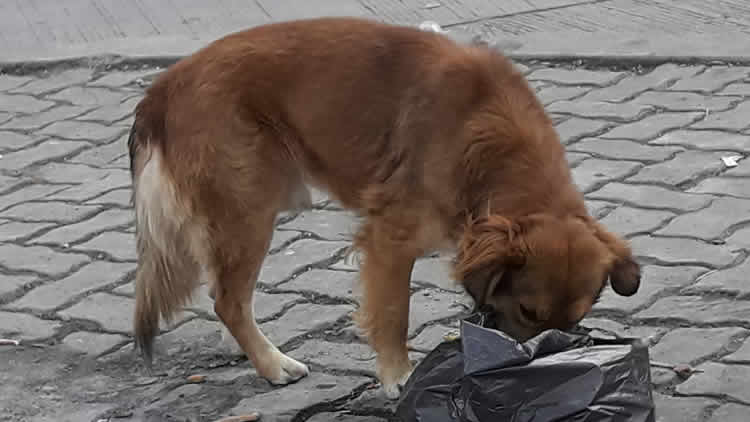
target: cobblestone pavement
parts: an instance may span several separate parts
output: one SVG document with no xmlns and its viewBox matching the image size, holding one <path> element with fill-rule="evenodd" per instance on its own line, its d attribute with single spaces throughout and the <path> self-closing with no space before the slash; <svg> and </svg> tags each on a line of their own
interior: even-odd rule
<svg viewBox="0 0 750 422">
<path fill-rule="evenodd" d="M 22 340 L 20 346 L 0 346 L 0 421 L 199 421 L 258 408 L 270 421 L 386 421 L 389 407 L 375 384 L 373 355 L 357 336 L 349 315 L 356 305 L 356 271 L 341 258 L 353 228 L 353 217 L 319 194 L 314 210 L 280 219 L 255 305 L 264 331 L 285 351 L 311 365 L 312 375 L 297 384 L 275 389 L 256 376 L 243 357 L 227 353 L 219 344 L 219 325 L 205 290 L 158 339 L 154 376 L 148 375 L 132 348 L 131 315 L 133 304 L 134 239 L 125 140 L 134 106 L 157 69 L 110 70 L 71 69 L 30 76 L 0 76 L 0 337 Z M 630 238 L 646 269 L 642 289 L 635 297 L 621 298 L 608 293 L 584 324 L 602 335 L 637 335 L 650 340 L 659 421 L 746 421 L 750 406 L 750 294 L 748 250 L 750 246 L 750 160 L 740 160 L 736 167 L 727 166 L 721 158 L 750 155 L 750 67 L 660 65 L 656 68 L 615 70 L 559 67 L 530 63 L 523 67 L 558 124 L 578 184 L 586 192 L 592 212 L 614 230 Z M 446 257 L 426 257 L 415 267 L 411 343 L 415 360 L 435 346 L 468 308 L 468 301 L 447 278 Z M 670 369 L 683 364 L 698 370 L 677 373 Z M 190 383 L 190 375 L 205 375 L 203 382 Z"/>
</svg>

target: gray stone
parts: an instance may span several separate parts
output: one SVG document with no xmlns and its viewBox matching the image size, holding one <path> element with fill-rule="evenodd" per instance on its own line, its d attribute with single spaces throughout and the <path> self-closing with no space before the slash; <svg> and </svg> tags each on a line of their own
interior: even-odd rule
<svg viewBox="0 0 750 422">
<path fill-rule="evenodd" d="M 625 140 L 608 140 L 604 139 L 588 138 L 575 143 L 570 148 L 571 150 L 596 154 L 600 156 L 622 160 L 629 160 L 649 162 L 658 161 L 663 161 L 673 156 L 683 149 L 674 147 L 656 147 Z"/>
<path fill-rule="evenodd" d="M 700 267 L 683 266 L 671 267 L 652 265 L 642 267 L 642 281 L 639 290 L 635 295 L 627 297 L 618 295 L 610 287 L 604 290 L 600 301 L 594 308 L 599 309 L 616 310 L 629 313 L 649 304 L 666 291 L 677 289 L 693 283 L 698 276 L 707 270 Z"/>
<path fill-rule="evenodd" d="M 63 71 L 42 78 L 36 79 L 29 83 L 21 87 L 15 89 L 11 92 L 18 92 L 34 94 L 39 94 L 55 90 L 66 87 L 70 85 L 77 84 L 88 81 L 92 73 L 92 69 L 82 68 L 78 68 L 71 70 Z"/>
<path fill-rule="evenodd" d="M 33 271 L 49 275 L 59 275 L 67 272 L 79 265 L 89 261 L 89 258 L 85 255 L 74 253 L 60 253 L 46 247 L 38 246 L 24 247 L 12 244 L 0 244 L 0 264 L 11 270 L 22 270 Z"/>
<path fill-rule="evenodd" d="M 4 74 L 0 74 L 0 91 L 6 91 L 12 89 L 29 82 L 33 79 L 28 76 L 17 76 Z"/>
<path fill-rule="evenodd" d="M 313 233 L 319 237 L 326 240 L 351 240 L 357 229 L 357 222 L 351 213 L 343 212 L 337 212 L 325 210 L 311 210 L 303 213 L 289 223 L 279 226 L 282 228 Z"/>
<path fill-rule="evenodd" d="M 85 297 L 73 306 L 58 313 L 64 317 L 90 320 L 96 322 L 105 330 L 112 332 L 131 333 L 133 329 L 133 323 L 132 319 L 135 303 L 132 299 L 105 293 L 98 293 Z"/>
<path fill-rule="evenodd" d="M 750 101 L 747 101 L 740 104 L 731 110 L 709 114 L 700 121 L 692 125 L 691 128 L 700 129 L 738 130 L 744 129 L 750 126 L 750 122 L 746 119 L 750 112 Z"/>
<path fill-rule="evenodd" d="M 750 260 L 746 260 L 739 265 L 726 269 L 717 270 L 709 272 L 703 276 L 693 285 L 684 290 L 688 293 L 725 293 L 742 296 L 750 295 L 750 283 L 748 283 L 748 274 L 750 274 Z"/>
<path fill-rule="evenodd" d="M 647 344 L 655 344 L 658 337 L 667 332 L 667 329 L 662 327 L 625 325 L 608 319 L 596 318 L 586 318 L 580 324 L 595 331 L 593 334 L 600 337 L 615 338 L 639 338 Z"/>
<path fill-rule="evenodd" d="M 526 77 L 532 81 L 549 81 L 556 84 L 573 85 L 587 85 L 604 86 L 617 80 L 625 75 L 623 72 L 593 71 L 582 69 L 548 68 L 542 68 L 531 73 Z"/>
<path fill-rule="evenodd" d="M 732 83 L 724 88 L 724 89 L 717 93 L 717 95 L 744 96 L 750 96 L 750 83 Z"/>
<path fill-rule="evenodd" d="M 737 246 L 745 247 L 750 249 L 750 227 L 745 227 L 736 231 L 730 236 L 725 240 L 727 244 Z"/>
<path fill-rule="evenodd" d="M 587 195 L 588 198 L 610 200 L 614 202 L 622 202 L 645 208 L 668 209 L 682 211 L 693 211 L 704 207 L 710 203 L 713 198 L 710 196 L 686 193 L 670 190 L 661 187 L 646 185 L 641 185 L 618 183 L 609 183 L 602 188 Z"/>
<path fill-rule="evenodd" d="M 562 100 L 553 103 L 546 107 L 549 112 L 588 118 L 601 119 L 609 119 L 623 122 L 636 120 L 640 118 L 646 113 L 654 109 L 650 106 L 640 104 L 630 103 L 590 102 L 578 100 L 572 100 L 570 101 Z"/>
<path fill-rule="evenodd" d="M 658 367 L 652 366 L 650 371 L 651 375 L 651 382 L 653 386 L 662 386 L 666 385 L 671 384 L 677 379 L 677 375 L 674 370 Z"/>
<path fill-rule="evenodd" d="M 738 162 L 738 166 L 732 168 L 728 168 L 724 175 L 728 176 L 737 177 L 750 177 L 750 160 L 747 159 L 747 157 L 742 157 L 742 159 Z M 724 153 L 723 156 L 739 156 L 735 153 Z"/>
<path fill-rule="evenodd" d="M 679 238 L 664 238 L 645 236 L 639 236 L 630 240 L 636 255 L 650 257 L 665 262 L 677 264 L 707 264 L 713 266 L 722 266 L 731 264 L 738 255 L 738 251 L 725 245 L 715 245 L 691 239 Z"/>
<path fill-rule="evenodd" d="M 750 340 L 746 338 L 739 349 L 728 355 L 722 358 L 722 361 L 730 363 L 743 363 L 745 364 L 750 363 Z"/>
<path fill-rule="evenodd" d="M 10 275 L 0 274 L 0 296 L 9 293 L 16 291 L 20 289 L 29 283 L 35 280 L 35 277 L 29 276 Z"/>
<path fill-rule="evenodd" d="M 344 318 L 354 310 L 353 306 L 345 305 L 332 305 L 298 304 L 290 309 L 283 315 L 277 319 L 260 325 L 262 330 L 273 344 L 280 346 L 297 337 L 305 334 L 325 328 L 332 325 L 339 320 Z"/>
<path fill-rule="evenodd" d="M 453 279 L 452 274 L 453 266 L 452 262 L 453 256 L 442 256 L 433 258 L 425 258 L 417 260 L 414 266 L 412 274 L 412 280 L 431 285 L 444 290 L 460 293 L 465 289 Z"/>
<path fill-rule="evenodd" d="M 639 170 L 637 174 L 627 179 L 630 182 L 640 182 L 663 183 L 675 186 L 690 182 L 708 174 L 714 174 L 725 167 L 720 157 L 734 155 L 725 151 L 718 152 L 684 151 L 676 154 L 673 159 L 660 163 L 649 165 Z"/>
<path fill-rule="evenodd" d="M 679 130 L 666 134 L 648 143 L 656 145 L 681 145 L 706 150 L 730 150 L 750 152 L 750 136 L 728 132 L 716 131 Z"/>
<path fill-rule="evenodd" d="M 0 94 L 0 111 L 5 111 L 15 113 L 25 113 L 29 114 L 42 111 L 43 110 L 49 108 L 55 104 L 52 102 L 39 100 L 31 96 L 23 95 Z"/>
<path fill-rule="evenodd" d="M 49 223 L 27 222 L 17 222 L 13 221 L 0 225 L 0 240 L 5 241 L 9 241 L 30 236 L 34 233 L 53 226 L 55 224 Z"/>
<path fill-rule="evenodd" d="M 54 282 L 49 282 L 30 291 L 21 298 L 15 301 L 12 306 L 20 308 L 29 308 L 41 310 L 51 310 L 71 301 L 76 297 L 89 291 L 97 289 L 124 279 L 126 275 L 135 268 L 130 264 L 121 264 L 102 261 L 96 261 L 79 270 L 75 273 L 61 280 Z"/>
<path fill-rule="evenodd" d="M 471 299 L 465 295 L 434 290 L 424 290 L 413 293 L 410 302 L 409 325 L 409 337 L 414 336 L 419 329 L 423 326 L 431 323 L 457 317 L 471 309 Z"/>
<path fill-rule="evenodd" d="M 696 91 L 706 93 L 715 91 L 720 89 L 731 82 L 742 80 L 748 75 L 748 69 L 744 67 L 727 67 L 713 66 L 708 68 L 703 72 L 697 75 L 687 78 L 682 79 L 670 87 L 671 90 L 692 91 Z"/>
<path fill-rule="evenodd" d="M 86 112 L 90 108 L 75 106 L 57 106 L 50 109 L 40 112 L 27 115 L 19 115 L 0 126 L 4 129 L 29 130 L 36 129 L 54 122 L 71 118 Z"/>
<path fill-rule="evenodd" d="M 702 181 L 697 185 L 689 190 L 689 192 L 722 194 L 746 198 L 750 198 L 750 183 L 748 183 L 746 179 L 740 178 L 718 177 L 713 177 Z"/>
<path fill-rule="evenodd" d="M 100 106 L 121 103 L 125 94 L 111 90 L 102 88 L 90 87 L 72 86 L 47 97 L 55 100 L 68 102 L 74 105 L 85 106 Z"/>
<path fill-rule="evenodd" d="M 735 365 L 726 365 L 712 362 L 707 362 L 696 368 L 703 371 L 692 376 L 685 382 L 677 386 L 676 390 L 679 394 L 690 395 L 725 395 L 735 400 L 750 402 L 750 389 L 747 388 L 747 380 L 750 379 L 750 367 Z"/>
<path fill-rule="evenodd" d="M 127 341 L 127 337 L 113 334 L 106 334 L 86 332 L 76 332 L 66 336 L 63 340 L 63 344 L 74 351 L 91 356 L 97 356 L 108 351 L 118 345 Z"/>
<path fill-rule="evenodd" d="M 129 233 L 113 232 L 104 232 L 86 242 L 76 246 L 77 249 L 88 250 L 94 250 L 104 252 L 117 260 L 136 261 L 136 247 L 135 236 Z"/>
<path fill-rule="evenodd" d="M 721 406 L 713 412 L 708 422 L 746 422 L 748 418 L 748 414 L 750 413 L 750 406 L 743 405 L 732 403 L 728 403 Z"/>
<path fill-rule="evenodd" d="M 91 121 L 96 121 L 108 123 L 119 121 L 133 114 L 135 107 L 140 100 L 140 97 L 132 97 L 126 100 L 125 100 L 120 103 L 104 105 L 88 113 L 77 118 L 78 120 Z"/>
<path fill-rule="evenodd" d="M 318 403 L 328 402 L 348 396 L 352 390 L 368 382 L 368 378 L 344 376 L 335 376 L 319 373 L 312 373 L 298 382 L 266 393 L 256 395 L 252 397 L 243 399 L 231 410 L 230 414 L 239 415 L 246 414 L 256 411 L 262 412 L 264 422 L 290 422 L 298 412 L 308 407 Z"/>
<path fill-rule="evenodd" d="M 654 346 L 649 351 L 652 360 L 672 365 L 685 364 L 689 365 L 717 354 L 725 350 L 733 338 L 749 333 L 749 331 L 736 327 L 728 328 L 714 328 L 710 329 L 692 328 L 680 328 L 669 332 Z"/>
<path fill-rule="evenodd" d="M 105 142 L 113 139 L 125 131 L 123 128 L 106 126 L 96 123 L 86 122 L 62 121 L 58 121 L 37 132 L 42 135 L 47 135 L 65 139 L 98 141 Z"/>
<path fill-rule="evenodd" d="M 713 112 L 725 110 L 739 100 L 728 97 L 712 96 L 706 96 L 690 92 L 647 92 L 637 97 L 634 101 L 638 103 L 654 106 L 671 111 L 688 111 Z"/>
<path fill-rule="evenodd" d="M 111 191 L 102 195 L 89 200 L 87 203 L 88 204 L 117 205 L 123 207 L 131 207 L 132 190 L 128 188 L 124 188 Z"/>
<path fill-rule="evenodd" d="M 695 296 L 674 296 L 660 299 L 653 305 L 647 309 L 638 313 L 635 317 L 641 319 L 653 319 L 674 318 L 696 324 L 715 323 L 733 323 L 744 324 L 750 317 L 750 302 L 724 298 L 703 298 Z"/>
<path fill-rule="evenodd" d="M 16 177 L 9 176 L 0 174 L 0 191 L 5 191 L 10 189 L 16 186 L 21 183 L 21 179 Z"/>
<path fill-rule="evenodd" d="M 537 93 L 537 96 L 543 104 L 547 105 L 559 100 L 569 100 L 575 97 L 577 97 L 589 91 L 590 88 L 574 86 L 556 86 L 552 86 L 546 87 Z"/>
<path fill-rule="evenodd" d="M 44 179 L 51 182 L 58 183 L 65 183 L 74 184 L 94 181 L 102 178 L 113 172 L 117 172 L 117 170 L 104 170 L 81 164 L 52 162 L 33 170 L 30 174 L 37 178 Z"/>
<path fill-rule="evenodd" d="M 3 337 L 22 340 L 32 340 L 46 338 L 52 336 L 60 327 L 60 322 L 43 320 L 31 315 L 21 313 L 0 311 L 0 321 L 3 321 L 0 325 L 0 333 Z"/>
<path fill-rule="evenodd" d="M 333 298 L 349 300 L 353 300 L 360 287 L 358 274 L 350 272 L 314 269 L 304 273 L 288 282 L 283 284 L 278 287 L 283 289 L 311 293 L 315 295 L 325 295 Z"/>
<path fill-rule="evenodd" d="M 0 158 L 0 162 L 5 170 L 18 170 L 38 162 L 61 158 L 71 154 L 87 145 L 85 142 L 67 141 L 56 140 L 52 139 L 40 143 L 33 147 L 7 154 Z"/>
<path fill-rule="evenodd" d="M 726 231 L 742 222 L 750 220 L 750 200 L 746 200 L 731 198 L 718 198 L 707 207 L 698 211 L 678 216 L 671 221 L 667 226 L 655 232 L 661 235 L 698 237 L 704 239 L 715 239 L 723 237 Z"/>
<path fill-rule="evenodd" d="M 580 190 L 584 192 L 590 192 L 613 180 L 623 178 L 640 168 L 641 164 L 633 162 L 596 159 L 587 159 L 573 169 L 572 174 L 574 181 Z"/>
<path fill-rule="evenodd" d="M 33 184 L 4 195 L 0 195 L 0 209 L 5 209 L 22 202 L 41 199 L 49 195 L 64 189 L 64 187 L 58 186 Z M 3 212 L 3 216 L 5 217 L 5 212 Z"/>
<path fill-rule="evenodd" d="M 317 340 L 311 340 L 305 342 L 299 347 L 289 353 L 289 356 L 303 362 L 323 367 L 327 370 L 331 369 L 335 370 L 359 372 L 365 375 L 375 376 L 375 354 L 372 348 L 366 344 L 352 343 L 334 343 Z"/>
<path fill-rule="evenodd" d="M 78 205 L 54 201 L 46 201 L 44 202 L 27 202 L 11 207 L 3 212 L 4 216 L 7 217 L 32 222 L 52 222 L 68 224 L 77 221 L 98 210 L 99 207 L 91 205 Z"/>
<path fill-rule="evenodd" d="M 672 397 L 663 395 L 658 393 L 654 393 L 656 422 L 703 422 L 709 406 L 713 406 L 717 403 L 711 400 L 693 397 Z"/>
<path fill-rule="evenodd" d="M 187 322 L 168 332 L 157 337 L 155 341 L 159 351 L 157 358 L 162 358 L 167 361 L 173 358 L 178 353 L 188 350 L 196 352 L 203 352 L 207 351 L 218 352 L 222 350 L 221 341 L 221 337 L 222 323 L 197 318 Z M 243 368 L 243 373 L 247 373 L 247 369 Z"/>
<path fill-rule="evenodd" d="M 593 217 L 598 219 L 612 209 L 616 208 L 617 204 L 605 201 L 585 199 L 585 203 L 587 210 Z"/>
<path fill-rule="evenodd" d="M 259 280 L 265 283 L 275 285 L 287 280 L 293 275 L 310 267 L 333 258 L 336 253 L 349 246 L 349 244 L 344 242 L 322 242 L 309 239 L 303 239 L 289 245 L 282 251 L 266 258 L 260 274 Z"/>
<path fill-rule="evenodd" d="M 100 86 L 114 88 L 122 87 L 127 85 L 134 84 L 136 80 L 146 77 L 153 76 L 161 72 L 160 68 L 150 68 L 136 71 L 116 72 L 110 72 L 88 83 L 89 86 Z"/>
<path fill-rule="evenodd" d="M 102 167 L 106 167 L 116 160 L 121 157 L 127 157 L 128 153 L 126 147 L 126 139 L 121 138 L 116 141 L 83 151 L 71 159 L 70 162 L 81 163 L 94 166 Z"/>
<path fill-rule="evenodd" d="M 567 160 L 570 167 L 576 167 L 582 162 L 587 159 L 592 158 L 592 156 L 588 154 L 583 153 L 571 152 L 566 152 L 565 156 Z"/>
<path fill-rule="evenodd" d="M 675 113 L 665 112 L 651 115 L 636 122 L 631 123 L 618 126 L 606 133 L 600 136 L 601 138 L 614 139 L 649 140 L 657 137 L 668 131 L 679 128 L 685 127 L 703 116 L 703 113 Z"/>
<path fill-rule="evenodd" d="M 343 412 L 333 413 L 326 412 L 317 414 L 308 419 L 307 418 L 307 422 L 384 422 L 387 420 L 373 416 L 357 416 L 349 414 Z"/>
<path fill-rule="evenodd" d="M 131 224 L 134 219 L 133 211 L 129 210 L 106 210 L 92 217 L 74 224 L 66 225 L 51 231 L 35 239 L 35 242 L 43 243 L 70 244 L 89 236 L 94 233 L 108 229 Z"/>
<path fill-rule="evenodd" d="M 699 71 L 703 68 L 699 66 L 692 66 L 688 67 L 671 64 L 664 64 L 643 75 L 630 75 L 624 78 L 614 85 L 592 91 L 581 99 L 591 101 L 602 101 L 621 102 L 633 97 L 642 92 L 651 89 L 662 87 L 671 81 L 691 76 Z"/>
<path fill-rule="evenodd" d="M 104 191 L 113 190 L 120 188 L 126 188 L 131 186 L 131 177 L 126 170 L 113 170 L 104 176 L 96 180 L 71 187 L 63 190 L 50 197 L 57 200 L 72 201 L 82 202 L 100 196 Z"/>
<path fill-rule="evenodd" d="M 676 214 L 666 211 L 642 209 L 623 206 L 615 209 L 600 221 L 609 229 L 621 235 L 628 235 L 651 232 L 655 229 L 661 226 Z"/>
<path fill-rule="evenodd" d="M 40 137 L 26 135 L 8 131 L 0 131 L 0 149 L 7 150 L 15 150 L 25 148 L 40 141 Z"/>
<path fill-rule="evenodd" d="M 442 325 L 434 325 L 425 328 L 422 332 L 409 342 L 410 348 L 421 352 L 428 353 L 445 340 L 444 336 L 451 333 L 458 334 L 458 329 L 454 327 L 453 328 Z"/>
</svg>

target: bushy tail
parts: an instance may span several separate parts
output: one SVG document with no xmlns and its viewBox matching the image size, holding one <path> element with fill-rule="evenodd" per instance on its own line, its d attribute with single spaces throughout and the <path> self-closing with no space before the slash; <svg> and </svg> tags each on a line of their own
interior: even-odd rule
<svg viewBox="0 0 750 422">
<path fill-rule="evenodd" d="M 198 285 L 199 267 L 187 243 L 188 239 L 186 235 L 190 212 L 178 199 L 175 185 L 164 165 L 160 144 L 139 130 L 139 124 L 143 124 L 137 116 L 128 141 L 133 183 L 133 200 L 136 216 L 136 233 L 138 264 L 136 274 L 136 302 L 134 318 L 135 343 L 142 353 L 147 366 L 151 367 L 154 337 L 159 333 L 160 317 L 168 321 L 190 301 L 193 292 Z"/>
</svg>

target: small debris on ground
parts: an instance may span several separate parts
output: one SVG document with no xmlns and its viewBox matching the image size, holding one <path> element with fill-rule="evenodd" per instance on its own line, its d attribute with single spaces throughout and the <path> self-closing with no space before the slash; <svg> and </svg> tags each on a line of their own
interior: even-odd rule
<svg viewBox="0 0 750 422">
<path fill-rule="evenodd" d="M 737 155 L 733 155 L 735 156 L 725 156 L 721 157 L 721 159 L 726 167 L 737 167 L 738 165 L 738 161 L 744 157 Z"/>
<path fill-rule="evenodd" d="M 196 374 L 187 377 L 187 381 L 190 383 L 201 383 L 205 381 L 206 377 L 205 375 Z"/>
<path fill-rule="evenodd" d="M 227 417 L 214 422 L 250 422 L 259 421 L 261 416 L 259 412 L 254 412 L 247 415 L 233 416 Z"/>
<path fill-rule="evenodd" d="M 15 346 L 19 346 L 20 344 L 20 340 L 8 339 L 0 339 L 0 346 L 7 345 Z"/>
</svg>

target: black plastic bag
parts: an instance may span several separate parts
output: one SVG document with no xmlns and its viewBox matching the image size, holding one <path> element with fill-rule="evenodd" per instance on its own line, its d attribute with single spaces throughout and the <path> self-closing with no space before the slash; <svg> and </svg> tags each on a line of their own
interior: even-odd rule
<svg viewBox="0 0 750 422">
<path fill-rule="evenodd" d="M 555 421 L 596 422 L 655 422 L 654 405 L 651 389 L 648 347 L 639 340 L 600 340 L 583 334 L 572 334 L 554 330 L 546 331 L 522 344 L 499 331 L 484 327 L 485 315 L 478 314 L 462 322 L 460 339 L 442 343 L 419 364 L 406 384 L 395 414 L 402 422 L 551 422 Z"/>
</svg>

